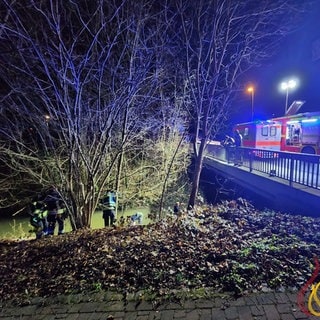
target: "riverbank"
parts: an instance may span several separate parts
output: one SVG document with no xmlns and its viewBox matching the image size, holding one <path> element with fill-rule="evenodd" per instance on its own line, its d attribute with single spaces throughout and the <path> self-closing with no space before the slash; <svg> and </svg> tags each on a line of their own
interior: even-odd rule
<svg viewBox="0 0 320 320">
<path fill-rule="evenodd" d="M 174 290 L 189 290 L 209 288 L 216 292 L 230 292 L 235 296 L 240 296 L 254 291 L 283 290 L 294 287 L 297 291 L 307 282 L 313 271 L 314 257 L 320 257 L 320 219 L 292 216 L 270 211 L 258 211 L 240 198 L 239 202 L 234 201 L 224 202 L 217 206 L 205 206 L 198 208 L 197 213 L 191 212 L 185 213 L 179 218 L 168 218 L 146 226 L 134 226 L 119 228 L 105 228 L 94 230 L 82 230 L 35 241 L 0 241 L 0 267 L 2 278 L 2 285 L 0 289 L 0 301 L 14 301 L 18 306 L 35 297 L 48 298 L 61 295 L 85 294 L 94 291 L 116 291 L 121 294 L 129 295 L 136 292 L 143 292 L 161 299 Z"/>
</svg>

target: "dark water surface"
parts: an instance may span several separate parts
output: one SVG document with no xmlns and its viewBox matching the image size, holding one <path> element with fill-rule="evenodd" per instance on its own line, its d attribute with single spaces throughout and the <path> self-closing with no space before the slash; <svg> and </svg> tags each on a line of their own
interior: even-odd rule
<svg viewBox="0 0 320 320">
<path fill-rule="evenodd" d="M 35 238 L 35 234 L 29 232 L 32 228 L 29 222 L 29 217 L 17 215 L 13 217 L 0 217 L 0 239 L 23 238 Z M 124 212 L 118 212 L 118 217 L 123 216 L 125 217 L 133 214 L 138 211 L 144 213 L 144 223 L 148 223 L 148 213 L 150 212 L 149 208 L 144 207 L 140 208 L 135 208 L 127 210 Z M 93 214 L 92 219 L 91 228 L 95 229 L 104 228 L 104 222 L 101 211 L 97 211 Z M 65 232 L 69 232 L 72 230 L 70 224 L 69 219 L 65 219 Z M 56 227 L 55 233 L 57 233 L 57 225 Z"/>
</svg>

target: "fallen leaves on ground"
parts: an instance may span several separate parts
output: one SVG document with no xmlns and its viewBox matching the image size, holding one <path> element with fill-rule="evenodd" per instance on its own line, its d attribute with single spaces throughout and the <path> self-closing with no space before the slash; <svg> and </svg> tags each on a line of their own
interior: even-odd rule
<svg viewBox="0 0 320 320">
<path fill-rule="evenodd" d="M 124 294 L 143 290 L 160 296 L 171 290 L 188 289 L 207 287 L 223 292 L 233 292 L 238 295 L 248 291 L 272 288 L 300 288 L 312 274 L 314 257 L 320 257 L 320 218 L 289 215 L 267 210 L 258 211 L 242 198 L 237 201 L 227 201 L 215 206 L 204 206 L 179 218 L 168 217 L 159 222 L 145 226 L 134 226 L 123 228 L 91 230 L 81 230 L 60 236 L 55 236 L 34 241 L 0 241 L 0 273 L 1 279 L 0 300 L 18 300 L 24 297 L 44 297 L 101 290 L 115 290 Z"/>
</svg>

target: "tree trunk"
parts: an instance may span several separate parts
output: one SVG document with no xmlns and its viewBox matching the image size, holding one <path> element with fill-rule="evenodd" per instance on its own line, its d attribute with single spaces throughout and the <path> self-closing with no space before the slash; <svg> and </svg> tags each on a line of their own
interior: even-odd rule
<svg viewBox="0 0 320 320">
<path fill-rule="evenodd" d="M 200 178 L 203 162 L 204 153 L 206 144 L 206 140 L 202 138 L 199 148 L 198 153 L 195 153 L 194 158 L 194 167 L 192 181 L 192 186 L 188 204 L 188 210 L 193 209 L 195 205 L 196 199 L 198 193 Z M 196 144 L 194 147 L 195 151 L 196 149 Z M 195 145 L 196 143 L 196 139 L 194 143 Z"/>
<path fill-rule="evenodd" d="M 161 195 L 159 213 L 159 217 L 162 218 L 163 216 L 163 208 L 164 198 L 168 180 L 169 180 L 169 176 L 171 172 L 172 167 L 174 163 L 174 161 L 181 145 L 185 137 L 185 134 L 183 134 L 180 139 L 178 144 L 173 155 L 171 159 L 170 164 L 166 173 L 165 179 L 163 183 L 163 186 Z"/>
</svg>

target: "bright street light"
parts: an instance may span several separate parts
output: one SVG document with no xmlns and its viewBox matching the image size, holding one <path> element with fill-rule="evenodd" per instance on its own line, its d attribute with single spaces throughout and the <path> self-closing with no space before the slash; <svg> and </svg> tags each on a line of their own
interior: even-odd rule
<svg viewBox="0 0 320 320">
<path fill-rule="evenodd" d="M 247 92 L 251 94 L 251 121 L 253 121 L 254 115 L 254 93 L 255 89 L 254 91 L 255 88 L 253 86 L 249 86 L 247 89 Z"/>
<path fill-rule="evenodd" d="M 286 81 L 285 81 L 281 83 L 280 88 L 281 90 L 286 92 L 285 112 L 286 115 L 288 107 L 288 102 L 289 90 L 292 89 L 296 88 L 298 84 L 297 80 L 293 79 L 290 80 Z"/>
</svg>

